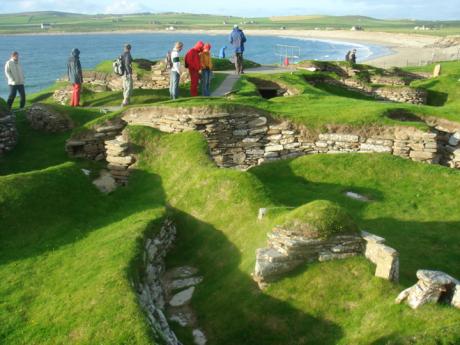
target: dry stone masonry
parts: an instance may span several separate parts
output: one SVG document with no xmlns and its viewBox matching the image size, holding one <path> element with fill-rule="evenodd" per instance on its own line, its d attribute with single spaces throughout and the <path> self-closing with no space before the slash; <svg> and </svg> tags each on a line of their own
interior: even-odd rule
<svg viewBox="0 0 460 345">
<path fill-rule="evenodd" d="M 66 142 L 65 148 L 70 157 L 77 158 L 84 158 L 92 160 L 101 160 L 105 159 L 105 142 L 109 140 L 113 140 L 116 136 L 120 135 L 126 124 L 119 119 L 115 119 L 96 126 L 92 129 L 82 133 L 79 133 L 68 140 Z"/>
<path fill-rule="evenodd" d="M 415 285 L 401 292 L 395 302 L 399 304 L 406 301 L 411 308 L 416 309 L 421 306 L 428 303 L 442 303 L 449 304 L 457 308 L 460 308 L 460 282 L 454 278 L 443 272 L 427 270 L 419 270 L 416 275 L 419 280 Z"/>
<path fill-rule="evenodd" d="M 210 154 L 218 166 L 245 169 L 270 161 L 285 158 L 290 158 L 308 154 L 329 153 L 364 152 L 389 153 L 413 160 L 432 164 L 440 162 L 442 154 L 438 151 L 438 143 L 439 131 L 425 132 L 412 127 L 387 127 L 371 131 L 360 131 L 356 129 L 348 129 L 343 132 L 332 132 L 320 134 L 315 133 L 305 128 L 286 121 L 275 121 L 263 112 L 248 108 L 240 107 L 235 107 L 224 109 L 205 107 L 179 108 L 159 107 L 130 108 L 122 117 L 128 124 L 145 125 L 170 133 L 194 130 L 203 133 L 209 144 Z M 460 152 L 454 146 L 452 157 L 460 157 Z"/>
<path fill-rule="evenodd" d="M 106 159 L 108 163 L 108 168 L 110 173 L 115 180 L 119 185 L 126 185 L 128 182 L 129 172 L 130 174 L 129 168 L 134 162 L 135 160 L 133 156 L 129 154 L 129 148 L 128 137 L 127 133 L 123 133 L 114 139 L 105 141 L 105 145 Z"/>
<path fill-rule="evenodd" d="M 162 276 L 165 271 L 165 257 L 172 246 L 176 236 L 176 228 L 171 220 L 166 220 L 159 233 L 152 238 L 148 239 L 145 244 L 145 251 L 143 260 L 144 264 L 144 271 L 140 281 L 137 286 L 138 295 L 140 303 L 146 313 L 152 329 L 156 335 L 164 341 L 168 345 L 180 345 L 182 344 L 177 338 L 175 334 L 170 327 L 167 319 L 165 315 L 165 293 L 162 282 Z"/>
<path fill-rule="evenodd" d="M 398 253 L 394 249 L 384 245 L 384 239 L 366 232 L 360 233 L 352 220 L 338 205 L 325 201 L 316 201 L 300 207 L 288 213 L 287 218 L 282 224 L 275 227 L 268 235 L 268 247 L 256 249 L 256 263 L 253 278 L 258 284 L 260 288 L 264 288 L 268 283 L 278 279 L 284 274 L 305 263 L 322 262 L 348 258 L 363 254 L 377 266 L 375 275 L 386 280 L 398 281 L 399 267 Z"/>
<path fill-rule="evenodd" d="M 375 264 L 376 266 L 375 276 L 395 282 L 399 282 L 399 253 L 394 249 L 384 244 L 385 240 L 384 238 L 362 231 L 362 237 L 365 241 L 365 248 L 364 253 L 365 257 Z"/>
<path fill-rule="evenodd" d="M 26 116 L 32 128 L 43 131 L 52 133 L 59 132 L 64 132 L 74 127 L 73 123 L 69 116 L 60 112 L 55 110 L 52 106 L 40 103 L 36 103 L 31 106 L 26 112 Z"/>
<path fill-rule="evenodd" d="M 13 114 L 9 114 L 0 112 L 0 155 L 12 150 L 15 146 L 17 142 L 18 138 L 18 133 L 17 133 L 15 117 Z"/>
</svg>

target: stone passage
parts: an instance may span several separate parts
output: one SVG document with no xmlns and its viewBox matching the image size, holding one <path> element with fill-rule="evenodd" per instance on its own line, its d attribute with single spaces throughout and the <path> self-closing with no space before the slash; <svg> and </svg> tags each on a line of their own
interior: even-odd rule
<svg viewBox="0 0 460 345">
<path fill-rule="evenodd" d="M 195 130 L 203 133 L 209 144 L 210 154 L 218 166 L 245 169 L 269 161 L 300 156 L 306 154 L 329 153 L 364 152 L 389 153 L 416 161 L 424 162 L 432 164 L 441 162 L 442 155 L 438 148 L 439 131 L 434 129 L 430 132 L 425 132 L 412 127 L 387 127 L 371 130 L 348 129 L 346 133 L 331 129 L 329 133 L 318 134 L 301 126 L 285 121 L 276 121 L 263 112 L 250 108 L 238 106 L 233 106 L 225 109 L 209 107 L 176 108 L 166 107 L 147 107 L 130 109 L 123 115 L 123 119 L 130 124 L 150 126 L 169 133 Z M 450 149 L 455 157 L 460 157 L 460 149 Z"/>
<path fill-rule="evenodd" d="M 365 241 L 365 249 L 364 253 L 367 258 L 376 265 L 375 276 L 383 278 L 397 283 L 399 279 L 399 253 L 394 249 L 384 244 L 385 240 L 384 238 L 362 231 L 362 236 Z"/>
<path fill-rule="evenodd" d="M 419 280 L 415 285 L 401 292 L 395 302 L 399 304 L 406 301 L 411 308 L 415 309 L 427 303 L 440 303 L 449 304 L 457 308 L 460 308 L 460 283 L 459 281 L 443 272 L 426 270 L 419 270 L 416 275 Z"/>
<path fill-rule="evenodd" d="M 115 180 L 119 185 L 126 185 L 128 182 L 129 171 L 129 167 L 133 164 L 135 160 L 133 156 L 129 154 L 129 150 L 128 135 L 123 130 L 122 135 L 117 136 L 115 139 L 105 141 L 106 159 L 108 163 L 108 168 L 110 173 Z"/>
<path fill-rule="evenodd" d="M 145 244 L 144 265 L 144 271 L 140 281 L 137 285 L 137 290 L 140 303 L 146 313 L 151 326 L 154 333 L 168 345 L 182 345 L 170 327 L 164 312 L 165 310 L 165 294 L 161 279 L 162 275 L 165 271 L 165 257 L 172 246 L 176 236 L 176 229 L 171 220 L 166 220 L 159 233 L 152 238 L 148 239 Z"/>
<path fill-rule="evenodd" d="M 18 139 L 18 135 L 16 127 L 15 116 L 11 114 L 7 114 L 5 110 L 4 114 L 0 109 L 0 155 L 12 150 L 16 144 Z"/>
<path fill-rule="evenodd" d="M 57 111 L 51 106 L 39 103 L 35 103 L 29 108 L 26 113 L 27 118 L 32 128 L 43 131 L 48 132 L 63 132 L 75 127 L 70 117 L 62 113 Z"/>
</svg>

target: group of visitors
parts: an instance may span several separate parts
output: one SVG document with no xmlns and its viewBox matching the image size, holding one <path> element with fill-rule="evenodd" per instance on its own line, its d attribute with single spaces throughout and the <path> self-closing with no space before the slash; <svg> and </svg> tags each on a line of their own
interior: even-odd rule
<svg viewBox="0 0 460 345">
<path fill-rule="evenodd" d="M 211 44 L 198 41 L 186 54 L 184 58 L 185 68 L 189 71 L 190 81 L 190 93 L 191 97 L 198 96 L 198 87 L 201 82 L 201 95 L 210 96 L 213 65 L 211 51 Z M 19 53 L 15 51 L 5 65 L 5 73 L 9 87 L 9 95 L 7 101 L 8 108 L 11 108 L 18 92 L 20 96 L 20 109 L 25 106 L 26 99 L 24 86 L 25 82 L 23 70 L 19 61 Z M 133 72 L 131 50 L 131 44 L 125 44 L 123 53 L 113 64 L 114 72 L 122 78 L 123 90 L 123 97 L 122 106 L 129 106 L 133 88 Z M 79 107 L 83 81 L 83 75 L 79 49 L 73 48 L 67 64 L 67 77 L 72 86 L 72 92 L 70 106 Z M 183 42 L 177 42 L 171 51 L 167 53 L 166 63 L 170 71 L 170 97 L 174 100 L 178 98 L 181 73 L 181 66 L 180 53 L 184 47 Z M 229 37 L 229 42 L 232 46 L 234 51 L 234 59 L 236 74 L 243 74 L 243 55 L 246 38 L 239 26 L 235 25 Z M 226 45 L 219 52 L 220 57 L 225 58 Z"/>
</svg>

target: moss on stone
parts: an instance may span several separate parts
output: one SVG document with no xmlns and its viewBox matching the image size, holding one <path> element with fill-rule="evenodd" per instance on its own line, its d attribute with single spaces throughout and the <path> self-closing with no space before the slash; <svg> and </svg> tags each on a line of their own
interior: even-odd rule
<svg viewBox="0 0 460 345">
<path fill-rule="evenodd" d="M 324 200 L 318 200 L 304 205 L 297 208 L 280 219 L 281 229 L 295 232 L 307 237 L 326 239 L 339 234 L 353 234 L 359 231 L 358 227 L 347 211 L 335 203 Z"/>
</svg>

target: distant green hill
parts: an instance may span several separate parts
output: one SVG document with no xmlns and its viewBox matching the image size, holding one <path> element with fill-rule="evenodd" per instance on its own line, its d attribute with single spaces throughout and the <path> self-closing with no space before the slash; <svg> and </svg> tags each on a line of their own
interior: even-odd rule
<svg viewBox="0 0 460 345">
<path fill-rule="evenodd" d="M 0 33 L 6 34 L 13 33 L 60 32 L 87 32 L 129 30 L 163 30 L 171 26 L 177 29 L 228 29 L 234 24 L 242 24 L 245 28 L 264 29 L 278 29 L 282 27 L 288 29 L 349 29 L 353 26 L 360 26 L 369 31 L 406 32 L 415 32 L 413 27 L 422 26 L 434 29 L 425 31 L 416 31 L 416 33 L 441 35 L 460 34 L 460 21 L 434 21 L 401 19 L 385 20 L 362 16 L 334 16 L 312 15 L 285 16 L 247 18 L 217 15 L 180 13 L 169 12 L 163 13 L 142 13 L 121 15 L 113 14 L 96 14 L 92 15 L 51 11 L 41 11 L 39 12 L 25 12 L 0 15 Z M 44 29 L 41 28 L 41 24 L 51 24 Z"/>
</svg>

